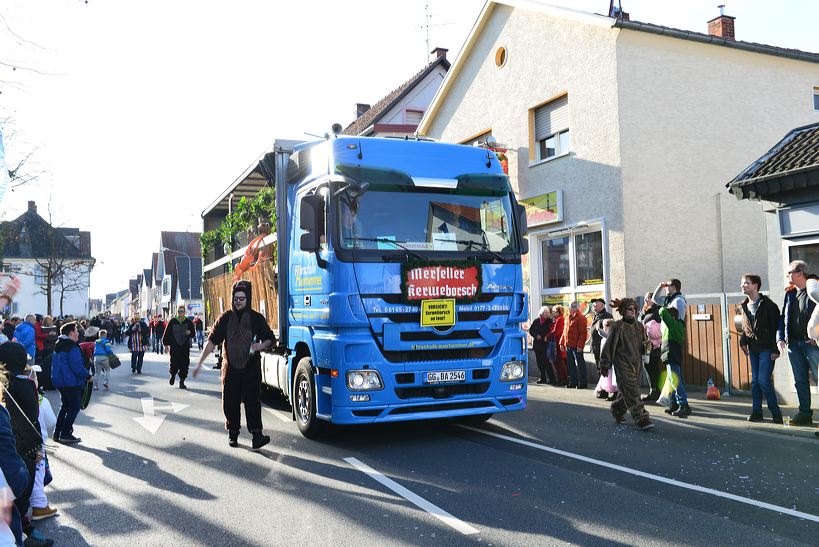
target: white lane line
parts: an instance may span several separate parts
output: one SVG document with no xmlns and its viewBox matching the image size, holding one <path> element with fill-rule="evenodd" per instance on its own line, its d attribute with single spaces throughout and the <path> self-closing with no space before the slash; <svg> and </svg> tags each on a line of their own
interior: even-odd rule
<svg viewBox="0 0 819 547">
<path fill-rule="evenodd" d="M 292 421 L 291 417 L 286 416 L 279 412 L 269 408 L 265 407 L 262 407 L 268 412 L 276 417 L 280 420 L 286 423 L 288 423 Z"/>
<path fill-rule="evenodd" d="M 447 512 L 424 499 L 355 458 L 351 457 L 343 459 L 348 463 L 417 506 L 440 520 L 451 527 L 465 535 L 478 534 L 479 531 L 453 516 Z"/>
<path fill-rule="evenodd" d="M 464 425 L 457 425 L 461 428 L 551 453 L 593 464 L 678 487 L 712 495 L 780 513 L 819 523 L 819 516 L 794 510 L 745 497 L 656 475 L 569 452 L 548 447 L 524 440 Z"/>
</svg>

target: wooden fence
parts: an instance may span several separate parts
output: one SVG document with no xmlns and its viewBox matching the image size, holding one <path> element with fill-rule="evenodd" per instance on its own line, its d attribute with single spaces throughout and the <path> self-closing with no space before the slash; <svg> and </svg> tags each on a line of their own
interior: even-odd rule
<svg viewBox="0 0 819 547">
<path fill-rule="evenodd" d="M 727 387 L 726 383 L 723 351 L 722 312 L 720 304 L 688 305 L 686 316 L 686 347 L 683 366 L 683 376 L 686 383 L 694 385 L 706 385 L 708 378 L 712 379 L 717 387 L 723 390 Z M 739 349 L 739 336 L 734 326 L 735 305 L 728 304 L 729 351 L 731 390 L 750 391 L 751 375 L 749 358 Z"/>
<path fill-rule="evenodd" d="M 272 260 L 265 260 L 251 270 L 243 274 L 242 279 L 252 282 L 252 308 L 264 315 L 273 331 L 278 332 L 278 293 L 275 282 L 275 268 Z M 203 289 L 203 294 L 205 302 L 205 318 L 208 329 L 224 310 L 230 309 L 232 302 L 233 273 L 230 272 L 220 276 L 204 280 Z"/>
</svg>

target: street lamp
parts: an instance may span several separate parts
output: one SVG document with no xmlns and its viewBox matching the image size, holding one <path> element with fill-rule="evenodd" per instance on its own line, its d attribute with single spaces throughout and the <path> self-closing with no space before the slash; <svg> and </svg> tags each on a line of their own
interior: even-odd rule
<svg viewBox="0 0 819 547">
<path fill-rule="evenodd" d="M 189 301 L 192 300 L 192 266 L 191 257 L 185 253 L 181 251 L 176 250 L 161 246 L 161 251 L 166 251 L 175 252 L 184 255 L 188 259 L 189 267 Z"/>
</svg>

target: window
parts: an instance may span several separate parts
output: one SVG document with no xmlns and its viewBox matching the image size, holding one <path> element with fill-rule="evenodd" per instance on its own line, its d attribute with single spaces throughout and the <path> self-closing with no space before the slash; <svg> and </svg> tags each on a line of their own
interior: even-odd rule
<svg viewBox="0 0 819 547">
<path fill-rule="evenodd" d="M 814 264 L 819 264 L 819 242 L 811 243 L 795 245 L 790 246 L 788 254 L 789 256 L 789 261 L 799 260 L 803 260 L 810 266 Z"/>
<path fill-rule="evenodd" d="M 602 231 L 580 234 L 575 237 L 575 260 L 577 276 L 577 280 L 576 284 L 579 286 L 598 285 L 603 283 L 602 235 Z"/>
<path fill-rule="evenodd" d="M 471 146 L 487 146 L 487 141 L 492 135 L 492 130 L 487 130 L 475 136 L 461 142 L 460 144 Z"/>
<path fill-rule="evenodd" d="M 534 138 L 537 152 L 536 161 L 542 161 L 554 157 L 568 154 L 571 149 L 571 143 L 569 129 L 569 113 L 568 96 L 565 95 L 534 109 Z"/>
<path fill-rule="evenodd" d="M 569 285 L 570 281 L 569 276 L 569 236 L 549 239 L 542 242 L 543 282 L 543 288 L 548 289 L 561 288 Z"/>
<path fill-rule="evenodd" d="M 819 86 L 815 86 L 813 89 L 813 102 L 814 110 L 819 111 Z"/>
<path fill-rule="evenodd" d="M 501 68 L 506 64 L 507 58 L 507 51 L 505 47 L 501 46 L 496 50 L 495 57 L 495 63 L 496 67 Z"/>
<path fill-rule="evenodd" d="M 569 227 L 568 234 L 564 231 L 551 237 L 547 235 L 540 240 L 541 264 L 541 273 L 540 302 L 545 305 L 566 304 L 574 300 L 587 303 L 591 298 L 603 298 L 605 293 L 605 278 L 603 252 L 603 232 L 599 229 L 585 229 L 579 232 Z M 585 303 L 581 309 L 587 309 Z"/>
<path fill-rule="evenodd" d="M 47 285 L 47 279 L 46 270 L 39 264 L 34 265 L 34 283 L 37 285 Z"/>
<path fill-rule="evenodd" d="M 424 110 L 407 108 L 405 112 L 405 124 L 417 125 L 421 122 L 424 112 Z"/>
</svg>

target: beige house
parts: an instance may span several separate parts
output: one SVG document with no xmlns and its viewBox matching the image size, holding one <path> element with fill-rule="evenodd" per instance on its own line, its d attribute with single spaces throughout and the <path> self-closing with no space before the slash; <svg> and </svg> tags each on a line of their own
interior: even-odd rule
<svg viewBox="0 0 819 547">
<path fill-rule="evenodd" d="M 734 18 L 720 15 L 708 24 L 711 34 L 683 31 L 644 23 L 549 6 L 529 1 L 488 1 L 420 124 L 418 133 L 449 142 L 481 144 L 491 136 L 508 157 L 509 173 L 520 200 L 529 205 L 530 239 L 529 271 L 532 314 L 542 304 L 643 294 L 670 276 L 682 279 L 684 294 L 736 292 L 742 272 L 768 272 L 765 220 L 759 207 L 726 195 L 724 184 L 770 147 L 770 136 L 819 120 L 813 97 L 819 83 L 819 55 L 734 40 Z M 782 284 L 782 279 L 765 280 L 764 287 Z"/>
</svg>

